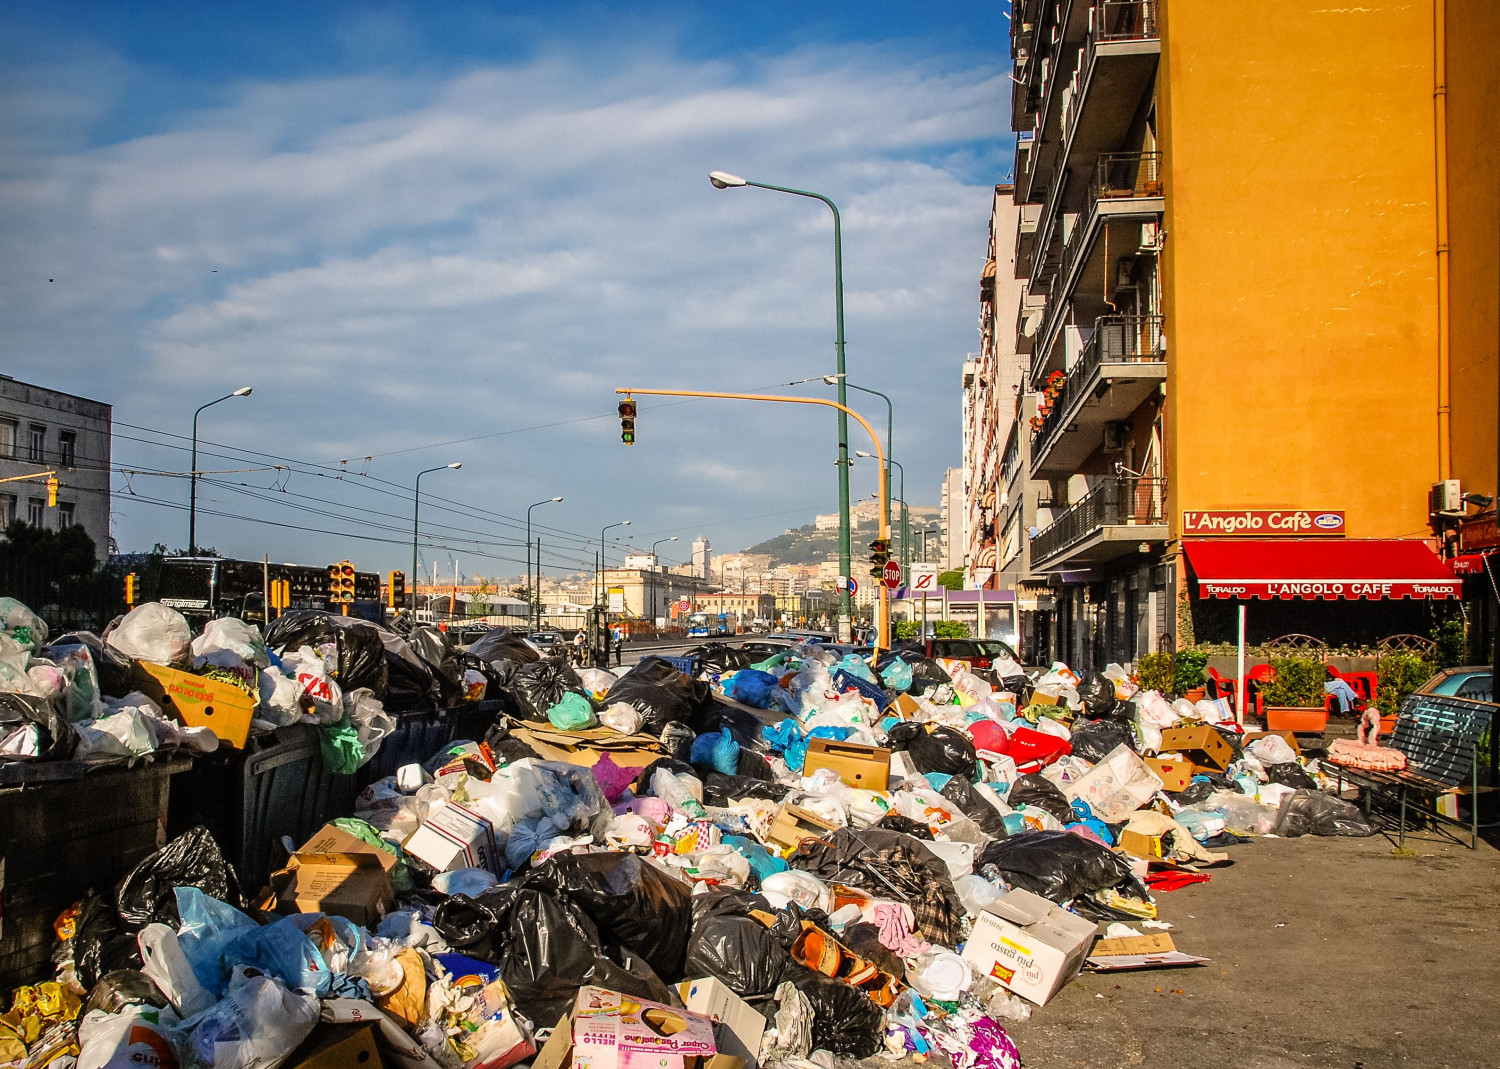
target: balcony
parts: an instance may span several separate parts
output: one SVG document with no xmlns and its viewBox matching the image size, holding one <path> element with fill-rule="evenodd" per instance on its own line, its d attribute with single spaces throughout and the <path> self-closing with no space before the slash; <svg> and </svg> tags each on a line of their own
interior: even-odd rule
<svg viewBox="0 0 1500 1069">
<path fill-rule="evenodd" d="M 1031 352 L 1035 336 L 1045 315 L 1045 294 L 1032 292 L 1032 288 L 1029 284 L 1024 291 L 1018 306 L 1015 328 L 1016 336 L 1016 352 L 1024 354 Z"/>
<path fill-rule="evenodd" d="M 1156 0 L 1105 0 L 1090 9 L 1087 36 L 1064 96 L 1060 122 L 1064 162 L 1093 160 L 1098 154 L 1119 146 L 1155 81 L 1160 49 Z"/>
<path fill-rule="evenodd" d="M 1161 152 L 1103 154 L 1098 158 L 1082 210 L 1065 244 L 1057 271 L 1051 282 L 1046 321 L 1037 336 L 1040 343 L 1034 351 L 1046 356 L 1032 365 L 1032 387 L 1039 390 L 1048 373 L 1061 365 L 1050 360 L 1066 309 L 1081 277 L 1105 279 L 1104 253 L 1098 248 L 1098 237 L 1111 223 L 1158 220 L 1165 209 Z M 1117 246 L 1114 256 L 1125 254 Z"/>
<path fill-rule="evenodd" d="M 1093 331 L 1068 375 L 1050 410 L 1032 434 L 1031 475 L 1071 475 L 1101 445 L 1107 424 L 1126 419 L 1166 378 L 1165 349 L 1161 316 L 1110 316 L 1097 319 Z"/>
<path fill-rule="evenodd" d="M 1165 478 L 1110 478 L 1099 484 L 1035 537 L 1029 546 L 1032 571 L 1059 571 L 1085 568 L 1135 553 L 1142 542 L 1161 541 L 1168 537 Z"/>
<path fill-rule="evenodd" d="M 1004 448 L 998 485 L 1004 490 L 1008 491 L 1021 468 L 1020 455 L 1020 444 L 1021 422 L 1019 418 L 1012 420 L 1011 428 Z"/>
<path fill-rule="evenodd" d="M 1042 210 L 1040 205 L 1026 204 L 1019 206 L 1019 220 L 1017 228 L 1013 261 L 1015 279 L 1029 279 L 1031 272 L 1031 260 L 1034 248 L 1038 220 Z"/>
</svg>

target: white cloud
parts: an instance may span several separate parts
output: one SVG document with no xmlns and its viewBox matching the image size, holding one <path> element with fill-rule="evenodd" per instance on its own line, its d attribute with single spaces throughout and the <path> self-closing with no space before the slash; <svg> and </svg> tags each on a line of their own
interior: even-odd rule
<svg viewBox="0 0 1500 1069">
<path fill-rule="evenodd" d="M 191 409 L 222 386 L 254 380 L 254 398 L 204 417 L 204 438 L 298 458 L 329 460 L 612 413 L 616 384 L 759 388 L 832 370 L 831 219 L 823 204 L 756 189 L 713 191 L 705 174 L 715 167 L 834 195 L 843 213 L 850 376 L 897 399 L 896 453 L 913 477 L 912 502 L 934 502 L 940 470 L 958 459 L 958 367 L 975 339 L 976 290 L 994 172 L 1008 168 L 1000 141 L 1007 93 L 999 67 L 951 70 L 941 59 L 863 47 L 804 51 L 754 61 L 747 70 L 653 53 L 601 73 L 569 52 L 442 77 L 361 77 L 239 86 L 222 105 L 179 114 L 153 132 L 94 149 L 35 147 L 0 180 L 0 314 L 12 373 L 115 402 L 118 420 L 185 433 Z M 487 510 L 515 515 L 536 497 L 565 493 L 550 522 L 587 532 L 601 515 L 635 511 L 638 531 L 717 517 L 772 515 L 789 500 L 819 502 L 834 493 L 832 420 L 806 410 L 709 403 L 641 407 L 640 446 L 620 449 L 612 417 L 374 460 L 370 472 L 404 485 L 417 468 L 458 456 L 466 465 L 446 491 Z M 203 525 L 224 551 L 317 559 L 338 541 L 208 518 Z M 131 505 L 118 526 L 125 547 L 182 541 L 161 530 L 178 517 Z M 722 547 L 780 532 L 788 517 L 717 529 Z M 1 99 L 51 117 L 108 109 Z M 116 455 L 168 465 L 174 456 L 123 440 Z M 399 566 L 399 548 L 371 546 L 370 560 Z M 371 503 L 336 485 L 329 500 Z M 243 513 L 246 502 L 228 495 L 220 507 Z"/>
</svg>

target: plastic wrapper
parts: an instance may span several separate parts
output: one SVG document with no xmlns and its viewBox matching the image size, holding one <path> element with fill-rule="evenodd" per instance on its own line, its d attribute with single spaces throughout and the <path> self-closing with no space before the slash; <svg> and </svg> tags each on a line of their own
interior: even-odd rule
<svg viewBox="0 0 1500 1069">
<path fill-rule="evenodd" d="M 766 709 L 774 706 L 773 696 L 779 689 L 779 679 L 772 674 L 749 668 L 739 669 L 731 678 L 727 693 L 730 698 L 756 708 Z"/>
<path fill-rule="evenodd" d="M 1375 834 L 1377 830 L 1359 807 L 1334 795 L 1306 789 L 1299 789 L 1282 801 L 1274 828 L 1274 833 L 1285 838 L 1306 835 L 1363 837 Z"/>
<path fill-rule="evenodd" d="M 1107 823 L 1123 822 L 1162 789 L 1161 781 L 1138 755 L 1122 743 L 1091 768 L 1085 775 L 1063 788 L 1065 796 L 1072 802 L 1086 802 L 1092 815 Z"/>
<path fill-rule="evenodd" d="M 644 716 L 628 703 L 616 702 L 610 704 L 598 717 L 600 723 L 622 734 L 630 735 L 639 732 L 644 724 Z"/>
<path fill-rule="evenodd" d="M 882 673 L 895 660 L 902 660 L 910 669 L 913 677 L 908 691 L 914 695 L 924 694 L 935 687 L 950 683 L 950 676 L 936 661 L 912 650 L 903 650 L 898 653 L 888 653 L 879 658 L 876 665 L 878 671 Z"/>
<path fill-rule="evenodd" d="M 270 976 L 252 974 L 248 969 L 236 967 L 223 1000 L 194 1021 L 187 1022 L 193 1029 L 181 1046 L 184 1069 L 223 1069 L 226 1065 L 240 1069 L 275 1069 L 311 1032 L 320 1015 L 317 998 L 291 990 Z"/>
<path fill-rule="evenodd" d="M 190 1017 L 210 1007 L 215 1000 L 197 979 L 179 944 L 176 931 L 166 924 L 154 922 L 141 929 L 136 938 L 137 944 L 142 963 L 141 971 L 167 999 L 179 1016 Z"/>
<path fill-rule="evenodd" d="M 722 808 L 729 805 L 733 799 L 748 798 L 759 798 L 779 803 L 792 790 L 789 786 L 766 780 L 743 776 L 728 776 L 715 772 L 709 772 L 703 777 L 704 805 Z"/>
<path fill-rule="evenodd" d="M 885 1011 L 858 989 L 847 983 L 793 963 L 787 977 L 807 1000 L 813 1010 L 812 1043 L 815 1048 L 860 1058 L 869 1058 L 883 1048 L 885 1024 Z"/>
<path fill-rule="evenodd" d="M 305 645 L 293 650 L 284 651 L 281 658 L 285 673 L 296 682 L 299 692 L 299 700 L 304 699 L 309 703 L 314 717 L 322 724 L 334 724 L 343 719 L 343 688 L 330 676 L 325 659 L 313 648 Z"/>
<path fill-rule="evenodd" d="M 1146 898 L 1145 889 L 1131 873 L 1129 861 L 1094 841 L 1071 833 L 1050 831 L 1025 833 L 988 844 L 975 859 L 974 872 L 984 874 L 992 865 L 1010 886 L 1033 892 L 1058 904 L 1087 893 L 1118 887 L 1125 894 Z"/>
<path fill-rule="evenodd" d="M 1282 764 L 1296 761 L 1297 753 L 1280 735 L 1267 735 L 1251 743 L 1247 749 L 1264 765 Z"/>
<path fill-rule="evenodd" d="M 240 905 L 243 900 L 239 883 L 232 867 L 224 857 L 216 841 L 206 827 L 198 826 L 177 837 L 136 865 L 120 884 L 117 894 L 118 915 L 126 926 L 133 931 L 155 921 L 175 926 L 179 920 L 175 891 L 179 887 L 194 887 L 211 897 L 232 905 Z"/>
<path fill-rule="evenodd" d="M 693 743 L 690 756 L 690 763 L 697 767 L 702 767 L 730 776 L 737 774 L 739 764 L 740 746 L 728 728 L 721 728 L 718 732 L 706 733 L 697 737 Z"/>
<path fill-rule="evenodd" d="M 63 760 L 72 756 L 78 744 L 77 732 L 61 713 L 58 701 L 12 692 L 0 692 L 0 760 L 23 759 Z"/>
<path fill-rule="evenodd" d="M 1273 832 L 1279 814 L 1278 807 L 1259 803 L 1252 798 L 1235 792 L 1218 792 L 1208 800 L 1207 805 L 1219 809 L 1225 816 L 1225 830 L 1238 834 L 1264 835 Z"/>
<path fill-rule="evenodd" d="M 575 672 L 559 659 L 549 658 L 521 666 L 511 679 L 510 690 L 521 716 L 534 721 L 547 721 L 547 712 L 571 691 L 582 697 L 582 684 Z"/>
<path fill-rule="evenodd" d="M 132 659 L 181 668 L 190 667 L 191 629 L 182 614 L 157 602 L 149 602 L 136 607 L 105 635 L 105 641 L 122 654 Z"/>
<path fill-rule="evenodd" d="M 912 668 L 900 655 L 889 660 L 880 671 L 881 682 L 888 688 L 895 691 L 904 693 L 910 689 L 914 680 Z"/>
</svg>

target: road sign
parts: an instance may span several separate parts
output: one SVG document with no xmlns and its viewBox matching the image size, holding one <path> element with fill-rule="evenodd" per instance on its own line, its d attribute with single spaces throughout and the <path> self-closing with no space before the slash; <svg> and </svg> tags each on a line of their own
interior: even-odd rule
<svg viewBox="0 0 1500 1069">
<path fill-rule="evenodd" d="M 937 578 L 937 565 L 929 563 L 912 563 L 909 567 L 909 586 L 913 591 L 925 593 L 938 590 Z"/>
<path fill-rule="evenodd" d="M 856 579 L 846 576 L 838 576 L 836 582 L 836 587 L 839 589 L 847 588 L 851 597 L 855 596 L 858 591 L 858 584 Z"/>
<path fill-rule="evenodd" d="M 902 577 L 902 570 L 900 564 L 894 560 L 889 560 L 884 564 L 882 579 L 888 589 L 895 590 L 901 585 Z"/>
<path fill-rule="evenodd" d="M 678 605 L 679 611 L 684 612 L 688 611 L 690 608 L 690 600 L 685 598 L 679 600 Z"/>
</svg>

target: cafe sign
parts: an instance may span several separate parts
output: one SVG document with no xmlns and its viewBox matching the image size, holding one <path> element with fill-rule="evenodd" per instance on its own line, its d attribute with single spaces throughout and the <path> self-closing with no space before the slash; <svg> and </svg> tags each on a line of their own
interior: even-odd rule
<svg viewBox="0 0 1500 1069">
<path fill-rule="evenodd" d="M 1187 537 L 1342 537 L 1346 534 L 1344 510 L 1275 509 L 1271 510 L 1183 510 L 1182 534 Z"/>
</svg>

